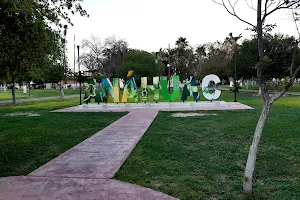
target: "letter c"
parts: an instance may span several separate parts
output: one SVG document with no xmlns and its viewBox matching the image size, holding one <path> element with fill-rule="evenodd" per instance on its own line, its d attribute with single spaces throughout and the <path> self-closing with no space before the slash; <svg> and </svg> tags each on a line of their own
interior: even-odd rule
<svg viewBox="0 0 300 200">
<path fill-rule="evenodd" d="M 218 76 L 213 74 L 208 74 L 210 75 L 205 76 L 202 81 L 202 92 L 204 97 L 209 100 L 214 100 L 218 99 L 221 94 L 221 91 L 216 89 L 215 90 L 213 93 L 209 93 L 208 88 L 208 86 L 210 81 L 214 81 L 216 84 L 221 82 L 219 77 Z"/>
</svg>

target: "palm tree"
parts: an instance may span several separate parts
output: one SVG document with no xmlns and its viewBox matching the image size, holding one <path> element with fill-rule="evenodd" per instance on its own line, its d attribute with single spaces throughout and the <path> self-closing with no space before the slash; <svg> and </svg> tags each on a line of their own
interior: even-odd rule
<svg viewBox="0 0 300 200">
<path fill-rule="evenodd" d="M 175 44 L 178 48 L 183 48 L 183 49 L 188 46 L 188 41 L 185 39 L 187 38 L 179 37 Z"/>
</svg>

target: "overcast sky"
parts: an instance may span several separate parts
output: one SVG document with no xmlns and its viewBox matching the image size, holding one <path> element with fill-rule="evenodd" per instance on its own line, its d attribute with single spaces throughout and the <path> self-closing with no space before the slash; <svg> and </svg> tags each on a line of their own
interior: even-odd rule
<svg viewBox="0 0 300 200">
<path fill-rule="evenodd" d="M 74 50 L 74 33 L 76 37 L 75 45 L 80 45 L 83 38 L 89 38 L 91 34 L 98 35 L 103 40 L 107 37 L 115 35 L 118 38 L 125 39 L 128 43 L 130 48 L 140 49 L 152 52 L 158 51 L 161 48 L 167 48 L 169 43 L 173 47 L 175 42 L 180 36 L 185 37 L 192 46 L 209 42 L 213 42 L 217 40 L 223 41 L 231 31 L 234 36 L 242 33 L 243 38 L 250 38 L 251 33 L 245 30 L 248 26 L 227 13 L 223 7 L 212 2 L 212 0 L 113 0 L 85 0 L 82 4 L 83 8 L 89 13 L 90 18 L 77 16 L 72 17 L 73 27 L 69 26 L 67 35 L 68 45 L 68 56 L 71 68 L 73 69 Z M 275 23 L 279 26 L 274 31 L 296 36 L 296 29 L 291 17 L 291 11 L 284 11 L 276 12 L 268 19 L 267 23 Z M 247 7 L 244 0 L 240 0 L 237 9 L 239 15 L 255 25 L 256 13 Z M 76 60 L 77 58 L 77 49 L 76 51 Z M 76 71 L 78 70 L 76 65 Z"/>
</svg>

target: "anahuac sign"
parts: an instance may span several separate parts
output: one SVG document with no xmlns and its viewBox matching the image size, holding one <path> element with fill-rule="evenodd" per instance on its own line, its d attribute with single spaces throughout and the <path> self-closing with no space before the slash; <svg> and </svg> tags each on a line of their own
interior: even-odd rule
<svg viewBox="0 0 300 200">
<path fill-rule="evenodd" d="M 136 103 L 140 101 L 144 102 L 148 102 L 148 93 L 152 91 L 153 93 L 153 100 L 157 102 L 162 98 L 168 101 L 173 101 L 179 98 L 181 92 L 181 98 L 184 103 L 188 96 L 192 96 L 196 102 L 200 100 L 198 89 L 196 82 L 192 76 L 186 79 L 182 92 L 180 89 L 180 77 L 176 75 L 172 77 L 173 89 L 171 93 L 169 93 L 168 88 L 168 80 L 166 76 L 157 77 L 153 77 L 153 85 L 148 85 L 147 83 L 148 77 L 141 77 L 141 99 L 139 99 L 138 91 L 135 80 L 133 76 L 133 71 L 129 71 L 127 75 L 127 79 L 124 86 L 122 97 L 121 96 L 121 91 L 120 86 L 121 78 L 113 78 L 112 81 L 108 78 L 101 78 L 101 94 L 97 83 L 95 79 L 88 80 L 88 86 L 85 92 L 84 101 L 87 105 L 93 98 L 98 103 L 103 102 L 107 102 L 111 99 L 112 102 L 117 103 L 127 103 L 130 98 Z M 220 78 L 215 75 L 211 74 L 204 77 L 202 81 L 202 92 L 204 97 L 208 100 L 215 100 L 219 98 L 221 91 L 217 89 L 214 89 L 213 93 L 209 93 L 209 84 L 212 80 L 215 84 L 220 83 Z M 161 90 L 161 96 L 159 95 Z"/>
</svg>

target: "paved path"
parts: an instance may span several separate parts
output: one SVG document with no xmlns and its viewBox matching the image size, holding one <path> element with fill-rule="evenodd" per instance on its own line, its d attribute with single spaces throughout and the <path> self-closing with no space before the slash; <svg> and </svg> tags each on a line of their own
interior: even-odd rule
<svg viewBox="0 0 300 200">
<path fill-rule="evenodd" d="M 58 99 L 61 97 L 59 96 L 51 96 L 47 97 L 42 97 L 34 98 L 18 99 L 16 100 L 18 104 L 19 103 L 30 101 L 43 100 L 54 99 Z M 0 100 L 0 104 L 7 104 L 12 103 L 12 100 Z M 76 95 L 65 95 L 65 98 L 78 97 L 79 97 L 79 94 L 74 94 Z"/>
<path fill-rule="evenodd" d="M 126 200 L 147 199 L 161 199 L 170 200 L 175 198 L 156 191 L 131 184 L 111 179 L 118 170 L 129 155 L 157 115 L 157 111 L 149 111 L 133 111 L 94 135 L 31 173 L 27 176 L 13 177 L 9 177 L 0 179 L 0 199 L 6 200 L 11 199 L 35 200 L 40 199 L 80 199 L 84 200 L 99 199 L 103 200 L 110 199 Z"/>
</svg>

